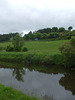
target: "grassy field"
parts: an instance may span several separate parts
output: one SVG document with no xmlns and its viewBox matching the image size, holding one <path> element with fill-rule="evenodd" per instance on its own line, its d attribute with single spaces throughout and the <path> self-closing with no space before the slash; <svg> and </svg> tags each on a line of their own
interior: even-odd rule
<svg viewBox="0 0 75 100">
<path fill-rule="evenodd" d="M 7 52 L 4 50 L 3 49 L 0 53 L 0 59 L 1 61 L 14 62 L 22 63 L 27 64 L 36 64 L 51 65 L 55 64 L 60 65 L 64 64 L 63 63 L 63 57 L 60 52 L 59 49 L 59 47 L 65 42 L 70 40 L 58 40 L 56 41 L 25 41 L 24 46 L 27 47 L 28 51 L 26 52 Z M 4 43 L 0 43 L 0 48 L 4 48 L 2 49 L 6 48 L 7 45 L 11 44 L 11 42 L 6 42 Z"/>
<path fill-rule="evenodd" d="M 56 54 L 60 53 L 59 48 L 65 41 L 69 41 L 67 40 L 59 40 L 55 41 L 25 41 L 24 46 L 28 48 L 28 51 L 26 53 L 30 54 L 28 53 L 32 54 L 30 53 L 34 54 L 32 53 L 37 54 L 45 54 L 43 55 L 47 54 L 45 55 L 49 54 L 47 55 L 52 54 Z M 3 42 L 5 43 L 0 43 L 0 47 L 6 48 L 6 46 L 10 44 L 10 45 L 13 43 L 9 42 Z"/>
<path fill-rule="evenodd" d="M 0 100 L 38 100 L 38 99 L 34 97 L 30 97 L 26 95 L 21 92 L 11 88 L 7 87 L 3 86 L 5 85 L 0 85 Z"/>
</svg>

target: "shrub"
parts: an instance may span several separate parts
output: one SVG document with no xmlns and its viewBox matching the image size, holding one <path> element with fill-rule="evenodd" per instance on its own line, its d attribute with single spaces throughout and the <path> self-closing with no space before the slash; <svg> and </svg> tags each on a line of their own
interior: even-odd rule
<svg viewBox="0 0 75 100">
<path fill-rule="evenodd" d="M 51 56 L 45 56 L 43 60 L 43 63 L 47 65 L 54 65 L 53 56 L 49 55 Z"/>
<path fill-rule="evenodd" d="M 11 46 L 9 45 L 6 47 L 6 51 L 14 51 L 14 48 Z"/>
<path fill-rule="evenodd" d="M 25 47 L 23 47 L 22 51 L 25 52 L 29 50 Z"/>
<path fill-rule="evenodd" d="M 70 67 L 74 67 L 75 65 L 75 38 L 73 38 L 75 37 L 71 38 L 70 42 L 67 42 L 63 44 L 60 48 L 61 53 L 64 55 L 64 62 L 65 66 Z"/>
<path fill-rule="evenodd" d="M 75 36 L 72 36 L 71 39 L 71 45 L 75 47 Z"/>
</svg>

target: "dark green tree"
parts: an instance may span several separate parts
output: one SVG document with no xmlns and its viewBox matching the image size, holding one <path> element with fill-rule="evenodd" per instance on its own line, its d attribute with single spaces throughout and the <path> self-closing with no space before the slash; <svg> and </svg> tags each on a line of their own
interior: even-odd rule
<svg viewBox="0 0 75 100">
<path fill-rule="evenodd" d="M 65 30 L 65 28 L 63 27 L 61 27 L 57 30 L 60 32 L 64 32 Z"/>
<path fill-rule="evenodd" d="M 31 31 L 27 34 L 32 34 L 32 31 Z"/>
<path fill-rule="evenodd" d="M 75 37 L 73 37 L 73 39 L 72 37 L 70 41 L 63 44 L 60 48 L 60 50 L 64 57 L 64 62 L 65 66 L 70 67 L 75 67 Z"/>
<path fill-rule="evenodd" d="M 68 27 L 68 31 L 70 31 L 74 28 L 71 26 L 70 26 Z"/>
<path fill-rule="evenodd" d="M 42 39 L 42 34 L 38 32 L 37 34 L 36 32 L 36 38 L 41 39 Z"/>
<path fill-rule="evenodd" d="M 52 32 L 57 32 L 58 30 L 58 28 L 56 27 L 52 27 Z"/>
</svg>

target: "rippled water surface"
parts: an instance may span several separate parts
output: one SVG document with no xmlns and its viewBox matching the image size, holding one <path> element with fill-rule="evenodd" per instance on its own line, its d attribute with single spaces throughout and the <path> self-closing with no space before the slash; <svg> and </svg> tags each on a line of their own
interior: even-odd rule
<svg viewBox="0 0 75 100">
<path fill-rule="evenodd" d="M 73 70 L 60 72 L 60 71 L 56 73 L 57 72 L 48 71 L 48 74 L 47 72 L 31 70 L 31 72 L 28 68 L 16 69 L 0 68 L 0 84 L 4 84 L 5 86 L 9 86 L 19 90 L 23 92 L 28 95 L 32 95 L 42 99 L 45 100 L 43 99 L 48 100 L 75 100 L 75 71 Z"/>
</svg>

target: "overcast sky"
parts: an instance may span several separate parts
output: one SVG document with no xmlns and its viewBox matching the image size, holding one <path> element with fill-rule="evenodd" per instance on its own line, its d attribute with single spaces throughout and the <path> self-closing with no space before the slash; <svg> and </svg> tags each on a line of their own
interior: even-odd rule
<svg viewBox="0 0 75 100">
<path fill-rule="evenodd" d="M 0 0 L 0 34 L 12 32 L 22 32 L 26 33 L 30 31 L 30 30 L 33 31 L 43 28 L 52 27 L 56 26 L 59 27 L 65 27 L 66 29 L 70 26 L 75 27 L 75 0 Z"/>
</svg>

